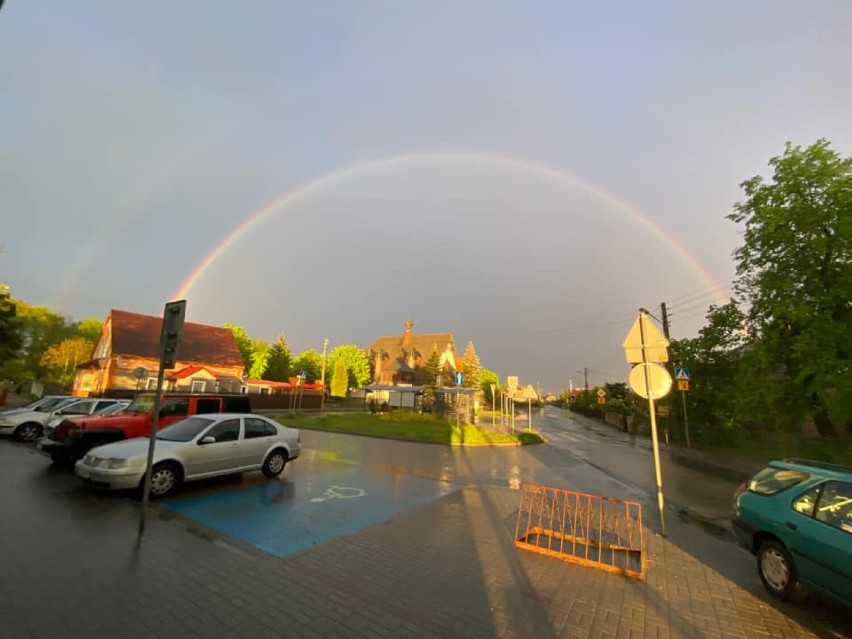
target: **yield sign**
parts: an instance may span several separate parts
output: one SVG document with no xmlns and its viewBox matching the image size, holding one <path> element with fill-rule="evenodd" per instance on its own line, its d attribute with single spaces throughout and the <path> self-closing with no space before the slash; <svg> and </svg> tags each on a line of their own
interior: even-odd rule
<svg viewBox="0 0 852 639">
<path fill-rule="evenodd" d="M 656 326 L 647 320 L 644 313 L 640 313 L 630 330 L 623 344 L 625 352 L 627 363 L 639 363 L 643 362 L 654 363 L 668 362 L 668 354 L 667 349 L 669 342 Z M 644 345 L 642 339 L 644 330 Z M 643 346 L 645 353 L 643 358 Z"/>
</svg>

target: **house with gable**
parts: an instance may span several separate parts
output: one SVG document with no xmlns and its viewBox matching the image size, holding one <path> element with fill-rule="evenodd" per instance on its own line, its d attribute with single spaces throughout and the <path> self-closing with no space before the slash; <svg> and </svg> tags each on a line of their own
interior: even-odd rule
<svg viewBox="0 0 852 639">
<path fill-rule="evenodd" d="M 456 351 L 454 339 L 452 333 L 428 333 L 418 334 L 413 332 L 413 323 L 409 318 L 405 323 L 405 331 L 400 335 L 379 337 L 367 348 L 367 354 L 373 367 L 373 384 L 385 386 L 416 386 L 422 384 L 424 373 L 424 367 L 431 356 L 434 348 L 438 352 L 440 359 L 439 372 L 443 375 L 445 384 L 449 383 L 457 371 L 462 369 L 461 359 Z"/>
<path fill-rule="evenodd" d="M 72 393 L 79 396 L 130 395 L 137 391 L 155 389 L 159 367 L 160 335 L 163 318 L 113 309 L 108 314 L 90 360 L 77 366 Z M 245 393 L 243 384 L 244 362 L 230 329 L 187 322 L 183 326 L 175 369 L 166 372 L 164 386 L 165 390 L 194 393 L 217 392 Z"/>
</svg>

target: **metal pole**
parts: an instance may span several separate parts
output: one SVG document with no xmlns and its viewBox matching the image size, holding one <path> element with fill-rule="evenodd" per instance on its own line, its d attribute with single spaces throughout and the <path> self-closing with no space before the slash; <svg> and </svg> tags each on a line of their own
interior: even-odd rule
<svg viewBox="0 0 852 639">
<path fill-rule="evenodd" d="M 321 397 L 320 412 L 322 412 L 324 408 L 325 386 L 326 362 L 327 350 L 329 342 L 328 338 L 324 338 L 323 343 L 323 353 L 321 375 L 322 393 Z"/>
<path fill-rule="evenodd" d="M 142 505 L 138 531 L 140 535 L 144 532 L 146 521 L 146 515 L 148 508 L 152 469 L 156 437 L 159 427 L 159 412 L 161 401 L 162 387 L 164 376 L 164 369 L 162 361 L 159 368 L 153 411 L 153 418 L 151 430 L 149 436 L 149 442 L 145 476 L 143 488 Z"/>
<path fill-rule="evenodd" d="M 681 391 L 683 404 L 684 418 L 685 432 L 687 448 L 691 448 L 688 422 L 686 401 L 685 399 L 686 395 L 686 391 Z"/>
<path fill-rule="evenodd" d="M 490 388 L 492 395 L 492 427 L 495 423 L 496 409 L 496 396 L 495 398 L 496 384 L 490 384 Z"/>
<path fill-rule="evenodd" d="M 662 482 L 659 451 L 659 446 L 653 396 L 648 369 L 647 354 L 646 331 L 645 325 L 646 319 L 646 314 L 643 308 L 640 312 L 640 332 L 642 351 L 642 363 L 645 380 L 645 384 L 648 395 L 650 417 L 656 482 L 658 507 L 660 515 L 661 531 L 663 537 L 667 537 L 664 510 L 664 498 L 662 488 Z"/>
<path fill-rule="evenodd" d="M 532 420 L 531 405 L 531 398 L 528 397 L 528 410 L 529 430 L 533 430 Z"/>
</svg>

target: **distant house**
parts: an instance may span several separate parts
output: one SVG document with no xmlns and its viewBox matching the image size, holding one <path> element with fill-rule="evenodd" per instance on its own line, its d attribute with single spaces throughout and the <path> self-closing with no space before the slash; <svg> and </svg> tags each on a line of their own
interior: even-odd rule
<svg viewBox="0 0 852 639">
<path fill-rule="evenodd" d="M 113 309 L 108 314 L 90 361 L 77 365 L 73 391 L 75 395 L 129 394 L 138 390 L 155 390 L 159 365 L 159 343 L 162 318 Z M 164 389 L 198 393 L 209 392 L 245 392 L 242 380 L 244 369 L 243 360 L 231 331 L 227 329 L 188 322 L 184 324 L 181 336 L 176 367 L 165 374 Z"/>
<path fill-rule="evenodd" d="M 413 323 L 410 319 L 405 322 L 405 331 L 400 335 L 379 337 L 366 349 L 373 368 L 373 384 L 388 386 L 401 386 L 418 385 L 422 383 L 425 365 L 432 355 L 433 349 L 437 349 L 440 359 L 439 373 L 444 377 L 443 384 L 449 384 L 456 371 L 463 369 L 461 360 L 457 353 L 452 333 L 431 333 L 417 334 L 413 332 Z"/>
</svg>

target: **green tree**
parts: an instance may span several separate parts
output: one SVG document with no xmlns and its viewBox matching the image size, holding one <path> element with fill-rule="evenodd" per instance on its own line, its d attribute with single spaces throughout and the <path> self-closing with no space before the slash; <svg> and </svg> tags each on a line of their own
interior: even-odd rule
<svg viewBox="0 0 852 639">
<path fill-rule="evenodd" d="M 501 391 L 499 380 L 499 376 L 494 372 L 483 367 L 480 372 L 480 387 L 484 401 L 490 406 L 492 405 L 492 400 L 498 399 L 492 396 L 491 385 L 494 384 L 498 395 Z M 495 401 L 494 406 L 498 405 L 500 401 Z"/>
<path fill-rule="evenodd" d="M 41 363 L 42 356 L 52 346 L 73 335 L 73 330 L 67 323 L 64 317 L 57 314 L 45 306 L 33 306 L 22 300 L 15 300 L 16 312 L 22 348 L 17 362 L 18 376 L 29 380 L 41 378 L 47 371 Z"/>
<path fill-rule="evenodd" d="M 292 360 L 291 368 L 295 374 L 299 374 L 305 370 L 307 382 L 312 383 L 320 381 L 322 372 L 322 355 L 314 349 L 308 349 L 300 354 Z"/>
<path fill-rule="evenodd" d="M 252 366 L 248 373 L 248 377 L 252 379 L 262 379 L 266 371 L 268 362 L 270 355 L 270 345 L 263 340 L 255 339 L 251 339 L 251 356 Z"/>
<path fill-rule="evenodd" d="M 0 371 L 4 371 L 8 362 L 16 358 L 22 345 L 16 310 L 16 304 L 10 294 L 8 286 L 0 284 Z"/>
<path fill-rule="evenodd" d="M 232 333 L 242 357 L 244 364 L 244 368 L 245 374 L 251 376 L 250 373 L 253 363 L 253 350 L 252 341 L 247 334 L 243 327 L 233 325 L 229 323 L 225 323 L 223 327 L 229 329 Z"/>
<path fill-rule="evenodd" d="M 481 383 L 482 366 L 479 357 L 477 356 L 473 342 L 470 340 L 463 355 L 463 374 L 464 372 L 463 386 L 470 388 L 479 388 Z"/>
<path fill-rule="evenodd" d="M 86 318 L 75 324 L 75 330 L 76 336 L 87 340 L 91 342 L 96 343 L 100 337 L 102 329 L 102 321 L 96 318 Z"/>
<path fill-rule="evenodd" d="M 806 148 L 787 144 L 783 155 L 769 160 L 774 173 L 768 181 L 758 175 L 741 183 L 747 199 L 737 204 L 729 219 L 744 226 L 744 242 L 735 252 L 738 278 L 735 286 L 748 308 L 748 330 L 757 340 L 755 346 L 761 353 L 752 357 L 766 366 L 765 372 L 775 372 L 770 381 L 776 388 L 773 393 L 783 400 L 775 405 L 775 417 L 786 429 L 795 430 L 806 417 L 812 418 L 822 436 L 836 436 L 838 424 L 852 427 L 852 378 L 849 374 L 849 363 L 852 359 L 852 238 L 852 159 L 840 157 L 824 139 Z"/>
<path fill-rule="evenodd" d="M 440 373 L 440 355 L 438 352 L 437 346 L 433 345 L 433 348 L 429 358 L 423 366 L 423 374 L 421 382 L 425 396 L 428 400 L 432 398 L 438 385 L 438 380 Z"/>
<path fill-rule="evenodd" d="M 263 379 L 274 381 L 287 381 L 291 372 L 291 353 L 284 333 L 280 333 L 269 351 Z"/>
<path fill-rule="evenodd" d="M 348 388 L 361 388 L 370 382 L 371 378 L 371 370 L 368 357 L 364 350 L 355 345 L 339 345 L 329 353 L 327 365 L 330 370 L 336 371 L 337 361 L 343 361 L 348 377 Z"/>
<path fill-rule="evenodd" d="M 345 361 L 342 357 L 335 360 L 331 384 L 330 393 L 332 396 L 344 398 L 348 395 L 349 383 L 349 378 Z"/>
<path fill-rule="evenodd" d="M 82 337 L 76 337 L 67 339 L 48 348 L 42 356 L 40 363 L 57 381 L 66 384 L 73 380 L 77 364 L 89 360 L 95 345 L 94 342 Z"/>
</svg>

